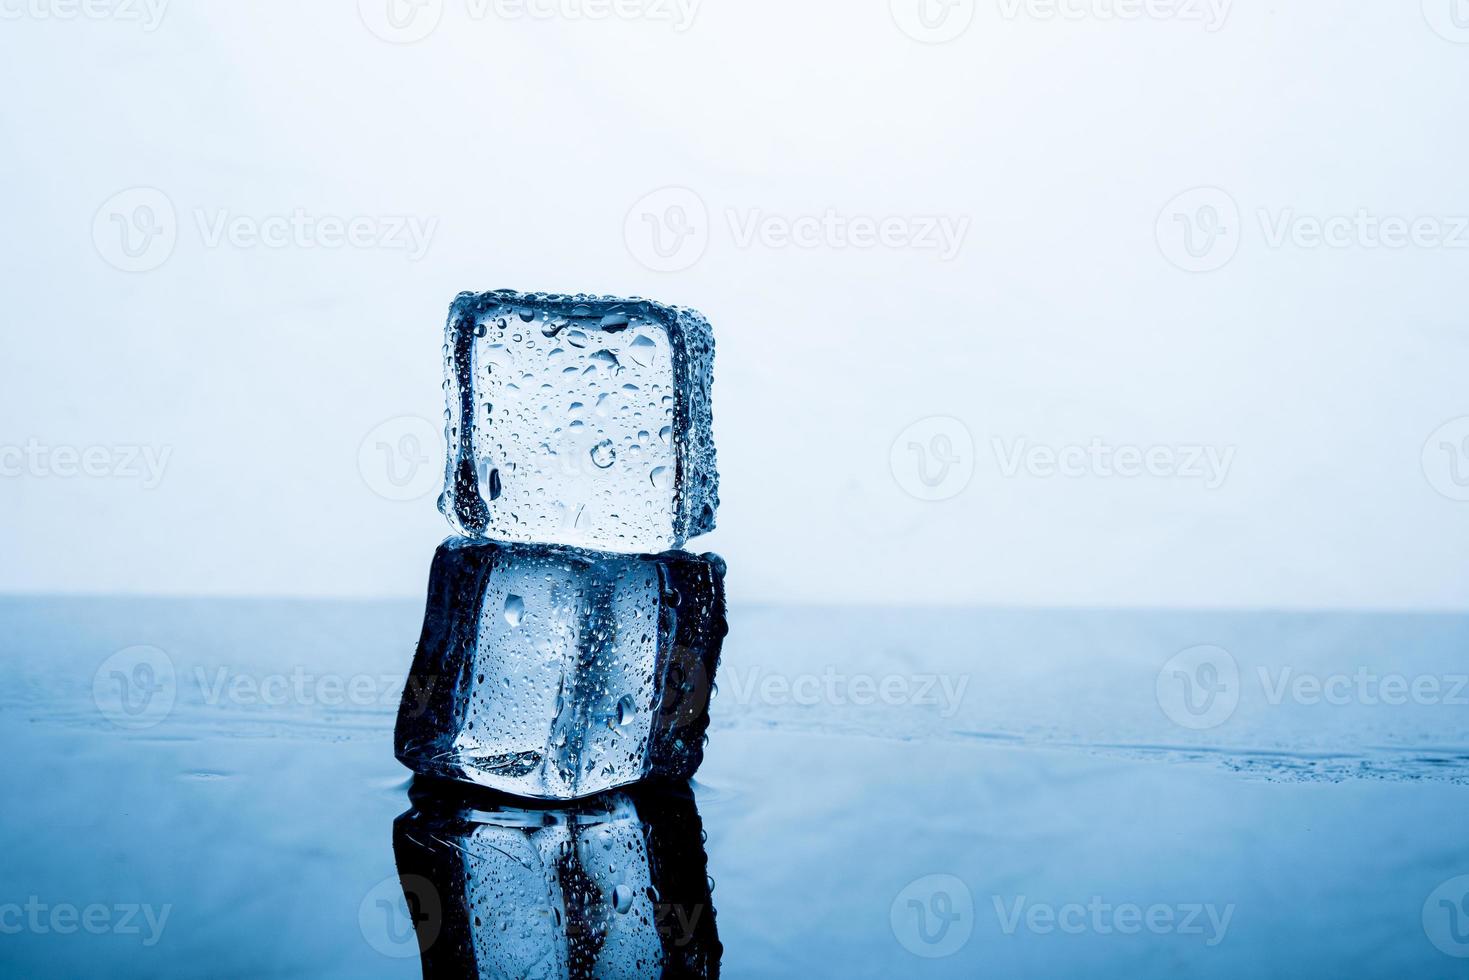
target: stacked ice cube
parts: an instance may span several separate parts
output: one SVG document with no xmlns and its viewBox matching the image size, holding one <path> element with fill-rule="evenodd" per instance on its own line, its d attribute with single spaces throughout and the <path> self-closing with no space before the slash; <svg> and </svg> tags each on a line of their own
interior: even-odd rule
<svg viewBox="0 0 1469 980">
<path fill-rule="evenodd" d="M 460 533 L 509 542 L 561 544 L 629 553 L 652 552 L 681 547 L 686 539 L 713 530 L 717 505 L 717 477 L 711 429 L 712 333 L 708 321 L 696 312 L 646 301 L 499 292 L 460 295 L 451 306 L 445 346 L 449 467 L 440 509 Z"/>
<path fill-rule="evenodd" d="M 435 556 L 424 627 L 396 727 L 395 754 L 417 773 L 469 782 L 528 798 L 568 801 L 656 777 L 687 779 L 701 763 L 709 700 L 725 627 L 722 560 L 679 551 L 687 538 L 713 529 L 718 500 L 710 405 L 713 341 L 708 321 L 692 311 L 646 301 L 497 291 L 459 295 L 451 306 L 445 341 L 448 465 L 440 508 L 461 536 L 446 541 Z"/>
</svg>

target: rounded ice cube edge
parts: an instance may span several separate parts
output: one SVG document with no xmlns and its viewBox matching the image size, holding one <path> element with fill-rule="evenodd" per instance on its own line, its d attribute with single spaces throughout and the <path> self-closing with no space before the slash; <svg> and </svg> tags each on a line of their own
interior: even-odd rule
<svg viewBox="0 0 1469 980">
<path fill-rule="evenodd" d="M 451 304 L 444 332 L 446 472 L 439 508 L 458 535 L 508 542 L 560 544 L 618 553 L 650 553 L 683 548 L 690 539 L 715 529 L 718 505 L 718 473 L 712 426 L 714 337 L 709 321 L 696 310 L 638 298 L 500 290 L 460 293 Z"/>
</svg>

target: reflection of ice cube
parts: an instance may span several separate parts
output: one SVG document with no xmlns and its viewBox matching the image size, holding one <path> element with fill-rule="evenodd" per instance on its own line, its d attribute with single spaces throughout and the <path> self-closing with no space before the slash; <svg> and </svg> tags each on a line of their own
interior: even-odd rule
<svg viewBox="0 0 1469 980">
<path fill-rule="evenodd" d="M 503 541 L 562 544 L 628 553 L 680 548 L 686 539 L 713 529 L 718 500 L 711 418 L 713 340 L 709 322 L 695 311 L 638 300 L 507 292 L 462 293 L 452 305 L 446 330 L 449 460 L 441 509 L 460 533 Z"/>
<path fill-rule="evenodd" d="M 424 627 L 399 714 L 395 742 L 398 759 L 419 773 L 463 780 L 524 797 L 572 800 L 651 777 L 688 778 L 701 762 L 713 677 L 725 631 L 722 560 L 677 552 L 653 556 L 618 555 L 547 546 L 505 545 L 451 538 L 435 554 Z"/>
<path fill-rule="evenodd" d="M 490 793 L 466 796 L 452 787 L 414 783 L 413 808 L 394 823 L 394 847 L 401 877 L 433 887 L 443 917 L 420 933 L 424 980 L 443 978 L 717 976 L 721 952 L 710 895 L 700 819 L 687 790 L 608 794 L 564 809 L 533 809 Z"/>
</svg>

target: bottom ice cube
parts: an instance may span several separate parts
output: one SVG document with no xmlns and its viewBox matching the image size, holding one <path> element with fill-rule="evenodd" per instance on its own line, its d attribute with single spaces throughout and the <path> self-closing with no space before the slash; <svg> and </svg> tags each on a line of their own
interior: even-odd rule
<svg viewBox="0 0 1469 980">
<path fill-rule="evenodd" d="M 722 950 L 717 934 L 699 816 L 687 788 L 680 792 L 617 792 L 559 809 L 531 809 L 507 799 L 477 799 L 415 784 L 413 808 L 394 823 L 394 851 L 408 906 L 421 912 L 415 920 L 425 980 L 442 978 L 717 977 Z"/>
<path fill-rule="evenodd" d="M 447 540 L 435 554 L 423 631 L 399 713 L 395 738 L 396 757 L 417 773 L 470 782 L 519 796 L 563 800 L 586 796 L 652 777 L 688 779 L 701 763 L 710 696 L 725 626 L 722 559 L 676 552 L 653 556 L 613 555 L 559 547 L 497 544 L 458 538 Z"/>
</svg>

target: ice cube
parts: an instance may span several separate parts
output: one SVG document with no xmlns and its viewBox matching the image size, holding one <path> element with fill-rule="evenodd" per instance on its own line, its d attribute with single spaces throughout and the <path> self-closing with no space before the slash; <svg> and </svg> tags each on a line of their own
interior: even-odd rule
<svg viewBox="0 0 1469 980">
<path fill-rule="evenodd" d="M 503 290 L 459 295 L 450 308 L 445 340 L 448 464 L 440 508 L 460 534 L 503 541 L 560 544 L 626 553 L 653 552 L 682 547 L 686 539 L 713 530 L 717 506 L 717 476 L 711 428 L 713 337 L 708 321 L 695 311 L 638 299 L 519 293 Z"/>
<path fill-rule="evenodd" d="M 718 976 L 721 952 L 711 900 L 700 818 L 690 793 L 616 792 L 564 809 L 532 809 L 502 797 L 453 794 L 414 782 L 412 809 L 394 821 L 394 851 L 409 907 L 425 910 L 417 925 L 425 980 L 442 978 Z"/>
<path fill-rule="evenodd" d="M 417 773 L 462 780 L 523 797 L 562 800 L 583 797 L 651 777 L 688 778 L 702 761 L 710 692 L 726 626 L 723 589 L 724 563 L 716 556 L 672 552 L 641 557 L 540 545 L 504 545 L 454 537 L 438 548 L 430 578 L 428 605 L 419 645 L 400 708 L 395 739 L 396 757 Z"/>
</svg>

